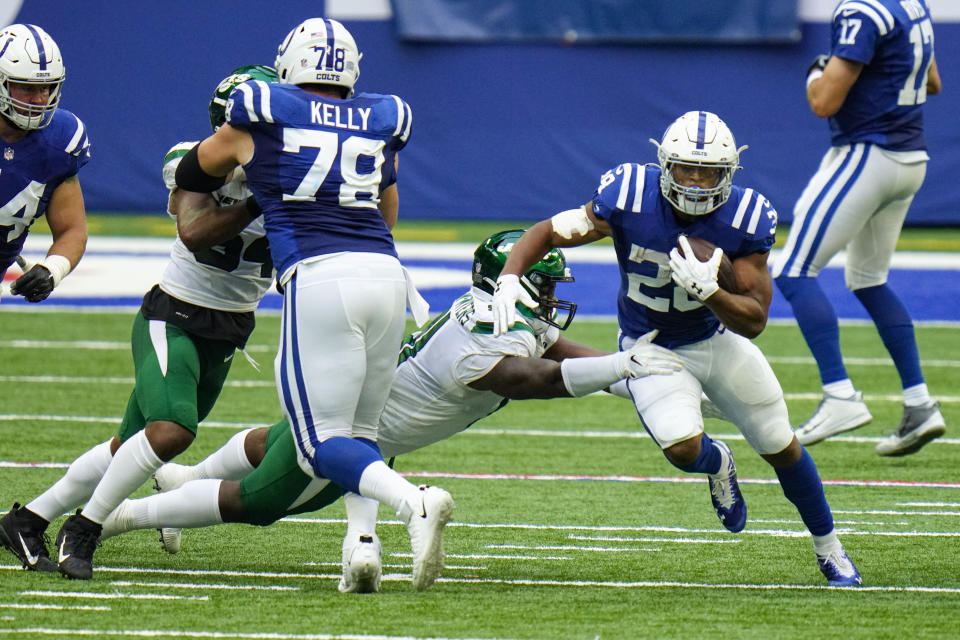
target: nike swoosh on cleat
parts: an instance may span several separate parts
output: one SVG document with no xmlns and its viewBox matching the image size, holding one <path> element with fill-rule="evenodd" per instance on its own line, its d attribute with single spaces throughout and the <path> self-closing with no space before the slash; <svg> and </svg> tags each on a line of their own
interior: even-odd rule
<svg viewBox="0 0 960 640">
<path fill-rule="evenodd" d="M 67 559 L 71 558 L 71 554 L 64 555 L 63 550 L 66 540 L 66 535 L 61 543 L 58 553 L 58 562 L 63 563 Z"/>
<path fill-rule="evenodd" d="M 39 556 L 31 554 L 23 538 L 22 539 L 22 534 L 18 533 L 18 537 L 23 550 L 27 561 L 30 566 L 35 566 L 39 559 Z"/>
</svg>

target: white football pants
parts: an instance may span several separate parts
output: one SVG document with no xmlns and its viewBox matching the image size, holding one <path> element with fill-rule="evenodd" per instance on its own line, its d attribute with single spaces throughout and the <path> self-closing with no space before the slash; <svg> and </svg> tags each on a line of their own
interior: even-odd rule
<svg viewBox="0 0 960 640">
<path fill-rule="evenodd" d="M 406 281 L 398 259 L 383 254 L 350 252 L 332 255 L 298 265 L 285 291 L 280 346 L 275 363 L 275 378 L 284 414 L 291 424 L 297 445 L 300 466 L 308 474 L 314 474 L 310 462 L 319 443 L 336 436 L 377 440 L 378 422 L 389 392 L 405 324 Z"/>
<path fill-rule="evenodd" d="M 703 433 L 703 420 L 700 408 L 702 390 L 741 432 L 746 440 L 758 454 L 777 454 L 790 444 L 793 434 L 780 384 L 760 349 L 749 340 L 728 330 L 721 329 L 708 339 L 672 350 L 683 360 L 684 369 L 669 375 L 653 375 L 628 381 L 627 385 L 642 423 L 662 449 Z M 623 338 L 621 348 L 629 349 L 636 341 Z"/>
<path fill-rule="evenodd" d="M 924 180 L 926 168 L 925 152 L 889 152 L 871 144 L 859 143 L 830 148 L 794 206 L 794 218 L 786 244 L 772 265 L 772 277 L 814 277 L 843 247 L 847 249 L 845 272 L 846 285 L 851 291 L 886 283 L 892 256 L 912 199 Z"/>
</svg>

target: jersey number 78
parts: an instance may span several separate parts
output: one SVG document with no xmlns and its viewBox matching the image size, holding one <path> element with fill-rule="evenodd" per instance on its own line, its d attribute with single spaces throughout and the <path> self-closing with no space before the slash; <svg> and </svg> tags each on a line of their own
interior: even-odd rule
<svg viewBox="0 0 960 640">
<path fill-rule="evenodd" d="M 335 165 L 339 154 L 339 172 L 342 179 L 339 185 L 338 196 L 340 207 L 377 208 L 380 194 L 379 189 L 383 159 L 382 151 L 385 145 L 383 141 L 351 135 L 341 143 L 336 132 L 296 128 L 283 128 L 283 153 L 308 154 L 304 149 L 316 149 L 316 155 L 306 173 L 293 193 L 283 193 L 283 201 L 315 201 L 328 175 Z M 358 161 L 363 155 L 374 158 L 374 170 L 368 173 L 358 172 Z M 366 197 L 358 198 L 358 194 L 370 194 Z"/>
</svg>

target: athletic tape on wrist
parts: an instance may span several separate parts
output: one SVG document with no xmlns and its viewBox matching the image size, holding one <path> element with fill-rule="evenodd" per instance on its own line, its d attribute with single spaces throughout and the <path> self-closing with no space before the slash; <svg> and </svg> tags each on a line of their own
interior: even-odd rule
<svg viewBox="0 0 960 640">
<path fill-rule="evenodd" d="M 55 288 L 71 270 L 71 263 L 69 259 L 63 256 L 56 254 L 51 254 L 38 263 L 49 270 L 53 279 Z"/>
</svg>

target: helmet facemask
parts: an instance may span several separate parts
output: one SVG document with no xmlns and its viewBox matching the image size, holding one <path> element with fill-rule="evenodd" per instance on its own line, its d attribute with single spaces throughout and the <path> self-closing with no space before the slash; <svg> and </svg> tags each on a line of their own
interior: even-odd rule
<svg viewBox="0 0 960 640">
<path fill-rule="evenodd" d="M 727 125 L 714 114 L 701 111 L 687 112 L 668 127 L 661 142 L 651 141 L 657 148 L 661 174 L 660 181 L 661 193 L 678 211 L 691 216 L 701 216 L 712 212 L 724 204 L 730 196 L 734 172 L 739 168 L 739 154 L 746 146 L 737 148 L 734 138 Z M 683 185 L 676 175 L 678 165 L 693 170 L 697 168 L 715 170 L 717 180 L 713 186 L 705 187 Z"/>
<path fill-rule="evenodd" d="M 0 114 L 16 126 L 24 130 L 38 130 L 49 125 L 59 104 L 65 72 L 59 48 L 50 36 L 40 28 L 33 25 L 15 24 L 7 27 L 0 33 Z M 17 85 L 33 88 L 45 86 L 50 88 L 45 104 L 36 104 L 18 99 L 13 95 L 17 90 Z"/>
<path fill-rule="evenodd" d="M 568 268 L 564 267 L 564 275 L 558 276 L 549 274 L 541 270 L 543 262 L 541 261 L 528 270 L 520 280 L 522 284 L 539 304 L 534 313 L 536 318 L 561 330 L 565 330 L 571 323 L 577 310 L 577 304 L 570 301 L 559 299 L 555 296 L 556 285 L 560 282 L 573 282 L 574 280 Z"/>
<path fill-rule="evenodd" d="M 530 309 L 521 304 L 516 305 L 522 315 L 534 324 L 540 321 L 563 330 L 567 328 L 573 320 L 577 307 L 576 303 L 556 298 L 555 291 L 558 282 L 574 282 L 566 263 L 565 257 L 559 249 L 553 249 L 529 269 L 525 273 L 519 280 L 524 288 L 539 305 L 534 309 Z M 495 234 L 482 242 L 475 251 L 472 272 L 473 286 L 492 295 L 496 287 L 496 281 L 514 244 L 523 234 L 523 230 L 511 230 Z"/>
</svg>

